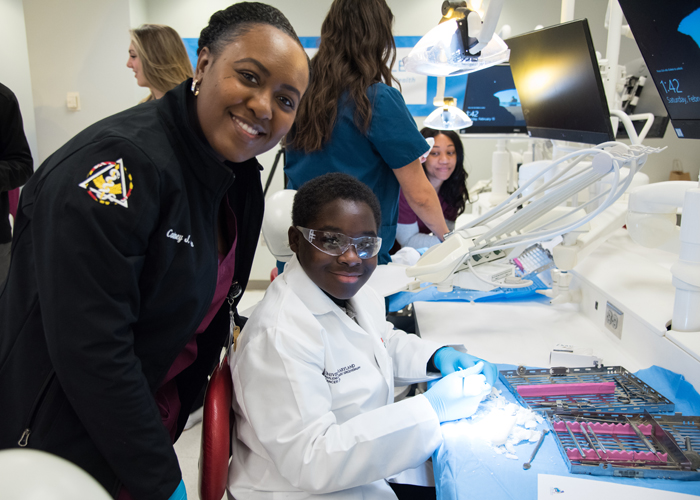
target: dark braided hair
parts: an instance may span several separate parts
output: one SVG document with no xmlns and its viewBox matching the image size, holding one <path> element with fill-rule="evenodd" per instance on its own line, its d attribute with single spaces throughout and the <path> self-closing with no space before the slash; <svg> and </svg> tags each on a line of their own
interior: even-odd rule
<svg viewBox="0 0 700 500">
<path fill-rule="evenodd" d="M 372 211 L 378 228 L 381 224 L 381 211 L 378 199 L 369 187 L 355 178 L 345 173 L 328 173 L 310 180 L 301 186 L 294 198 L 292 212 L 292 222 L 294 226 L 306 227 L 315 221 L 326 205 L 339 199 L 356 202 L 366 203 Z"/>
<path fill-rule="evenodd" d="M 451 140 L 455 148 L 456 156 L 456 166 L 450 177 L 443 182 L 438 193 L 455 213 L 455 218 L 463 213 L 465 209 L 466 203 L 469 199 L 468 192 L 466 185 L 467 174 L 464 165 L 464 151 L 462 142 L 458 134 L 451 130 L 437 130 L 426 127 L 419 132 L 426 138 L 435 137 L 438 135 L 444 135 Z M 423 167 L 425 171 L 425 163 Z"/>
<path fill-rule="evenodd" d="M 275 27 L 288 35 L 302 46 L 301 42 L 289 21 L 278 9 L 269 5 L 257 2 L 239 2 L 213 14 L 210 19 L 208 26 L 201 31 L 198 43 L 197 56 L 205 46 L 215 55 L 219 54 L 224 47 L 233 41 L 239 36 L 246 33 L 256 24 L 265 24 Z"/>
</svg>

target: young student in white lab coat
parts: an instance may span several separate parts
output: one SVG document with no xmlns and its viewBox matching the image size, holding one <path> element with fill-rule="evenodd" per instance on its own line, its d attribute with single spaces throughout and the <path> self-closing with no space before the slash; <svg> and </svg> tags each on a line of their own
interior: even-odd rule
<svg viewBox="0 0 700 500">
<path fill-rule="evenodd" d="M 495 366 L 477 358 L 397 330 L 385 320 L 384 300 L 365 284 L 376 267 L 381 240 L 377 235 L 381 218 L 378 200 L 369 188 L 349 175 L 333 172 L 304 183 L 295 196 L 288 242 L 295 255 L 280 276 L 273 281 L 241 333 L 231 360 L 234 394 L 235 430 L 232 440 L 233 456 L 229 470 L 228 497 L 239 499 L 396 499 L 395 494 L 384 479 L 407 469 L 420 466 L 441 443 L 440 422 L 471 416 L 493 384 L 497 373 Z M 412 383 L 432 377 L 447 374 L 426 393 L 394 403 L 394 382 Z"/>
</svg>

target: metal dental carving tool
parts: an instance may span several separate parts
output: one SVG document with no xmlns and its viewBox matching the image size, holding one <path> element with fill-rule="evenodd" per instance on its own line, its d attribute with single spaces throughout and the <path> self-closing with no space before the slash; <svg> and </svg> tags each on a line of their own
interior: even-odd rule
<svg viewBox="0 0 700 500">
<path fill-rule="evenodd" d="M 543 430 L 539 439 L 535 447 L 529 460 L 523 464 L 523 469 L 526 470 L 530 469 L 532 461 L 533 461 L 548 431 L 546 428 L 545 430 Z"/>
</svg>

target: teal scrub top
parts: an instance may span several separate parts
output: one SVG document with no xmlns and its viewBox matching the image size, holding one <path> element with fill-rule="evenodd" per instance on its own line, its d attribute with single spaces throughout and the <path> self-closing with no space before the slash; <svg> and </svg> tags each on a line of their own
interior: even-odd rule
<svg viewBox="0 0 700 500">
<path fill-rule="evenodd" d="M 381 83 L 376 83 L 368 88 L 367 94 L 372 106 L 372 120 L 366 136 L 354 124 L 355 105 L 345 94 L 341 97 L 338 109 L 337 120 L 330 139 L 321 150 L 306 154 L 288 146 L 286 154 L 286 164 L 284 170 L 289 180 L 288 189 L 296 189 L 309 180 L 329 172 L 341 172 L 352 175 L 370 187 L 379 200 L 382 213 L 382 224 L 378 234 L 383 239 L 379 257 L 379 264 L 385 264 L 391 261 L 389 251 L 394 243 L 397 223 L 400 185 L 392 170 L 406 166 L 428 151 L 430 147 L 418 130 L 399 90 Z"/>
</svg>

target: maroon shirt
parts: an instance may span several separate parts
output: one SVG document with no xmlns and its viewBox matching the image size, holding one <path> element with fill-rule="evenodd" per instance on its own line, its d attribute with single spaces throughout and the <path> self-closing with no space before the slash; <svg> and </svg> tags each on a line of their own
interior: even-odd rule
<svg viewBox="0 0 700 500">
<path fill-rule="evenodd" d="M 419 233 L 429 234 L 432 232 L 417 216 L 410 207 L 402 191 L 400 191 L 399 200 L 399 209 L 398 224 L 412 224 L 418 222 Z M 438 196 L 445 219 L 451 221 L 455 221 L 457 217 L 457 209 L 449 206 L 445 200 L 438 194 Z"/>
<path fill-rule="evenodd" d="M 206 330 L 212 320 L 221 307 L 231 286 L 235 267 L 235 251 L 237 239 L 235 216 L 226 199 L 225 207 L 229 236 L 234 240 L 226 256 L 219 254 L 219 262 L 216 287 L 213 300 L 202 322 L 189 342 L 178 356 L 169 370 L 163 382 L 156 392 L 155 398 L 160 410 L 162 421 L 174 441 L 177 428 L 177 422 L 181 407 L 176 385 L 174 378 L 192 364 L 197 356 L 197 348 L 196 337 Z"/>
</svg>

